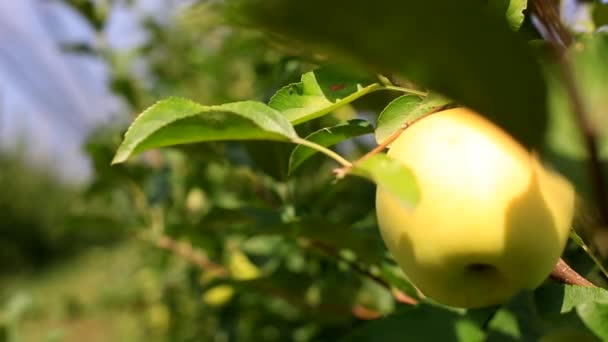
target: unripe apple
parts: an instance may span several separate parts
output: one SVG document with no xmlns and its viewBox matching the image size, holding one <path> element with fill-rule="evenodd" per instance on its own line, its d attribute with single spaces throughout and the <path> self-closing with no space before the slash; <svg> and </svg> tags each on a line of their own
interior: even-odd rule
<svg viewBox="0 0 608 342">
<path fill-rule="evenodd" d="M 388 154 L 410 168 L 415 175 L 421 194 L 420 202 L 413 209 L 405 206 L 382 187 L 377 190 L 376 204 L 379 227 L 387 247 L 410 280 L 428 297 L 446 305 L 469 308 L 489 306 L 504 302 L 521 289 L 535 289 L 549 275 L 559 258 L 567 241 L 574 210 L 575 192 L 570 183 L 561 176 L 543 167 L 535 155 L 529 152 L 504 131 L 481 116 L 466 108 L 455 108 L 433 114 L 422 119 L 407 129 L 393 143 Z"/>
</svg>

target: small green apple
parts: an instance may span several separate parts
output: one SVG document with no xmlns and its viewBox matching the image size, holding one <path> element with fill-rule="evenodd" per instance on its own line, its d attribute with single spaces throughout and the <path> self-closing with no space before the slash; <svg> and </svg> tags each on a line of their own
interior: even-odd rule
<svg viewBox="0 0 608 342">
<path fill-rule="evenodd" d="M 455 108 L 436 113 L 421 120 L 403 132 L 390 148 L 388 155 L 402 162 L 415 174 L 421 193 L 421 199 L 413 210 L 405 207 L 385 189 L 378 188 L 376 200 L 377 214 L 380 230 L 387 247 L 410 280 L 428 297 L 446 305 L 469 308 L 489 306 L 504 302 L 520 290 L 538 287 L 550 273 L 561 255 L 568 238 L 574 210 L 575 192 L 570 183 L 559 175 L 543 167 L 535 156 L 530 153 L 505 132 L 485 118 L 466 108 Z"/>
</svg>

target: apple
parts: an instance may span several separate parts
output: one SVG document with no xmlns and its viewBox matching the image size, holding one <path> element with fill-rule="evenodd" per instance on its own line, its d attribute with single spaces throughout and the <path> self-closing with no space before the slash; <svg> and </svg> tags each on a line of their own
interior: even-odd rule
<svg viewBox="0 0 608 342">
<path fill-rule="evenodd" d="M 574 210 L 575 192 L 571 184 L 560 175 L 544 167 L 535 155 L 527 150 L 496 125 L 466 107 L 442 111 L 423 118 L 403 132 L 392 144 L 387 155 L 400 161 L 414 173 L 421 192 L 420 202 L 413 209 L 405 206 L 385 189 L 378 187 L 376 197 L 377 217 L 381 234 L 389 250 L 412 283 L 427 297 L 445 305 L 467 308 L 485 307 L 502 303 L 522 289 L 532 289 L 540 285 L 548 276 L 559 259 L 567 241 Z"/>
</svg>

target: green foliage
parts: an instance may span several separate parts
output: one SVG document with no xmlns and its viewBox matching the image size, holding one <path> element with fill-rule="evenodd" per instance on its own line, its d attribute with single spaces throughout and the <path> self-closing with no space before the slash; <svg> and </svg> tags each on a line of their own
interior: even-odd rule
<svg viewBox="0 0 608 342">
<path fill-rule="evenodd" d="M 464 341 L 471 342 L 484 340 L 484 333 L 474 322 L 467 318 L 461 313 L 445 310 L 429 305 L 424 304 L 416 307 L 404 309 L 386 318 L 372 322 L 357 330 L 350 336 L 342 340 L 345 341 L 371 341 L 380 340 L 389 342 L 396 341 L 402 341 L 408 339 L 415 341 Z"/>
<path fill-rule="evenodd" d="M 230 9 L 243 21 L 299 44 L 328 55 L 329 60 L 312 63 L 266 47 L 260 34 L 224 27 L 215 2 L 195 4 L 166 26 L 148 19 L 149 42 L 127 55 L 102 51 L 113 71 L 115 89 L 137 110 L 156 102 L 136 118 L 122 140 L 115 128 L 97 132 L 86 147 L 98 175 L 66 221 L 74 227 L 112 227 L 111 234 L 138 240 L 116 248 L 117 259 L 105 256 L 94 263 L 72 267 L 106 272 L 106 278 L 90 275 L 91 281 L 76 286 L 99 291 L 94 306 L 68 295 L 60 304 L 74 321 L 100 311 L 109 318 L 128 311 L 128 322 L 137 328 L 131 340 L 200 341 L 496 341 L 607 340 L 608 292 L 604 289 L 562 285 L 550 280 L 536 290 L 524 292 L 501 306 L 468 311 L 437 305 L 419 293 L 388 254 L 376 227 L 374 203 L 376 185 L 388 189 L 411 209 L 423 195 L 409 169 L 382 153 L 366 154 L 377 144 L 436 109 L 457 105 L 471 106 L 495 121 L 529 147 L 543 146 L 539 153 L 570 178 L 584 195 L 593 187 L 585 170 L 586 152 L 562 81 L 546 60 L 541 64 L 518 30 L 526 18 L 527 1 L 416 1 L 334 2 L 278 0 L 232 0 Z M 605 34 L 581 37 L 569 52 L 585 104 L 597 123 L 602 123 L 605 105 Z M 606 286 L 605 278 L 584 253 L 595 252 L 575 234 L 565 258 L 585 257 L 589 277 Z M 129 71 L 138 58 L 147 61 L 152 82 L 145 83 Z M 85 271 L 60 276 L 62 285 L 73 282 L 65 279 L 89 279 Z M 21 320 L 36 321 L 35 314 L 26 310 Z M 57 289 L 52 288 L 45 297 L 57 299 Z M 605 136 L 602 126 L 596 123 L 598 135 Z M 6 186 L 14 182 L 0 175 Z"/>
<path fill-rule="evenodd" d="M 392 263 L 383 259 L 384 249 L 370 233 L 374 229 L 372 204 L 358 214 L 355 208 L 342 209 L 343 202 L 349 202 L 352 178 L 341 180 L 346 173 L 361 176 L 390 191 L 407 207 L 414 208 L 421 195 L 414 176 L 402 165 L 381 153 L 361 157 L 367 149 L 358 153 L 352 162 L 340 154 L 345 140 L 373 132 L 377 143 L 382 143 L 399 130 L 435 110 L 453 103 L 440 95 L 395 86 L 386 78 L 352 74 L 332 66 L 319 68 L 303 75 L 301 81 L 282 88 L 271 98 L 268 106 L 257 102 L 242 102 L 219 106 L 204 106 L 182 100 L 170 100 L 158 104 L 141 114 L 127 133 L 114 162 L 122 162 L 133 153 L 156 147 L 200 141 L 258 139 L 285 141 L 299 145 L 278 153 L 291 157 L 274 159 L 287 163 L 290 176 L 265 178 L 257 181 L 256 201 L 238 196 L 231 200 L 211 198 L 201 222 L 207 227 L 226 227 L 248 237 L 237 254 L 234 246 L 227 249 L 245 263 L 236 269 L 230 260 L 227 265 L 233 273 L 226 279 L 217 278 L 210 287 L 219 298 L 232 303 L 236 292 L 251 290 L 259 294 L 272 292 L 295 307 L 316 310 L 332 310 L 339 315 L 330 321 L 344 323 L 349 307 L 365 296 L 365 285 L 357 291 L 318 297 L 322 284 L 307 286 L 306 276 L 314 273 L 306 261 L 313 255 L 348 272 L 356 271 L 384 288 L 384 297 L 388 289 L 397 288 L 423 303 L 412 307 L 399 307 L 385 318 L 363 325 L 348 334 L 331 335 L 348 341 L 401 340 L 407 335 L 414 340 L 474 341 L 491 340 L 537 340 L 565 332 L 593 338 L 605 338 L 605 332 L 600 322 L 605 318 L 604 289 L 584 288 L 549 283 L 532 293 L 523 293 L 501 307 L 466 311 L 439 306 L 422 297 Z M 511 28 L 516 30 L 521 25 L 526 2 L 492 2 L 485 9 L 462 4 L 442 4 L 434 23 L 445 30 L 425 30 L 408 23 L 417 36 L 399 35 L 389 29 L 393 12 L 402 15 L 405 11 L 392 11 L 387 19 L 373 21 L 380 12 L 363 4 L 355 4 L 376 24 L 347 38 L 343 35 L 353 24 L 353 17 L 343 11 L 331 18 L 336 27 L 322 36 L 317 27 L 303 26 L 313 3 L 240 2 L 239 11 L 246 9 L 248 21 L 263 16 L 266 22 L 255 23 L 271 30 L 283 29 L 285 34 L 375 69 L 399 73 L 485 113 L 528 146 L 535 146 L 544 141 L 546 110 L 544 102 L 546 86 L 537 63 L 519 36 L 491 19 L 495 13 L 504 13 Z M 385 104 L 378 117 L 376 128 L 363 119 L 331 122 L 332 112 L 348 104 L 357 108 L 355 101 L 378 90 L 394 90 L 409 93 Z M 302 163 L 319 151 L 343 165 L 335 171 L 339 182 L 335 186 L 327 162 Z M 446 71 L 432 52 L 438 39 L 455 42 L 445 54 L 451 58 Z M 251 178 L 248 161 L 260 161 L 250 149 L 243 150 L 249 157 L 230 157 L 236 145 L 227 145 L 228 159 L 243 164 Z M 408 3 L 407 15 L 425 17 L 436 4 Z M 405 55 L 392 48 L 392 53 L 380 55 L 372 52 L 406 45 L 414 49 Z M 227 119 L 232 115 L 247 118 L 253 126 L 231 124 Z M 327 320 L 316 321 L 322 329 L 311 335 L 326 340 Z M 553 107 L 561 84 L 552 80 L 551 102 Z M 581 84 L 603 90 L 603 83 L 585 79 Z M 288 242 L 294 248 L 286 255 L 275 248 Z M 462 41 L 464 36 L 485 47 L 482 51 Z M 514 60 L 504 61 L 505 48 L 515 53 Z M 493 67 L 492 81 L 480 73 Z M 204 118 L 210 113 L 218 114 L 222 124 L 214 125 L 218 118 Z M 455 29 L 454 17 L 467 20 Z M 500 45 L 489 42 L 489 37 L 500 37 Z M 556 121 L 551 121 L 549 141 L 553 135 Z M 479 61 L 474 69 L 469 68 L 466 61 Z M 209 238 L 209 232 L 194 239 L 202 246 L 199 239 Z M 205 250 L 217 252 L 222 249 L 208 245 Z M 574 57 L 578 69 L 596 62 L 577 65 L 579 57 Z M 234 176 L 218 178 L 222 185 Z M 323 272 L 323 277 L 334 278 L 336 274 Z M 230 241 L 229 237 L 218 235 L 219 240 Z M 584 102 L 593 104 L 594 98 L 588 97 Z M 283 13 L 299 13 L 298 18 Z M 295 298 L 308 298 L 304 304 Z M 371 201 L 373 191 L 366 194 Z M 373 306 L 382 307 L 377 300 Z"/>
<path fill-rule="evenodd" d="M 449 0 L 423 1 L 363 1 L 354 3 L 344 0 L 328 3 L 318 0 L 304 2 L 293 0 L 235 0 L 232 11 L 240 21 L 298 41 L 316 51 L 322 51 L 383 73 L 395 73 L 441 93 L 488 116 L 528 147 L 537 146 L 542 140 L 547 118 L 546 89 L 540 67 L 522 37 L 510 30 L 505 20 L 498 20 L 476 1 L 456 2 Z"/>
</svg>

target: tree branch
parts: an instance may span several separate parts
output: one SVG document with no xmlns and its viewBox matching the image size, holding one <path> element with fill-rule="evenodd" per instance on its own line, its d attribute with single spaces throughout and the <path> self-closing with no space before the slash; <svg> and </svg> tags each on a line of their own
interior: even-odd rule
<svg viewBox="0 0 608 342">
<path fill-rule="evenodd" d="M 603 225 L 608 226 L 608 189 L 603 173 L 597 141 L 597 132 L 590 121 L 583 99 L 577 86 L 571 63 L 565 55 L 565 48 L 572 44 L 573 39 L 569 32 L 560 19 L 559 14 L 556 8 L 550 0 L 531 0 L 531 6 L 537 17 L 546 30 L 551 42 L 554 43 L 554 50 L 561 69 L 561 74 L 568 93 L 572 102 L 572 107 L 589 156 L 589 171 L 590 177 L 594 185 L 596 201 L 598 207 L 601 220 Z"/>
<path fill-rule="evenodd" d="M 608 195 L 598 151 L 597 140 L 597 135 L 589 119 L 582 96 L 579 91 L 571 64 L 565 54 L 565 50 L 574 40 L 561 20 L 557 9 L 551 0 L 531 0 L 530 3 L 533 11 L 546 30 L 550 40 L 554 45 L 554 51 L 560 66 L 564 84 L 572 102 L 572 107 L 589 155 L 589 171 L 591 179 L 595 186 L 595 197 L 603 225 L 608 225 Z M 595 286 L 571 268 L 564 260 L 560 259 L 551 275 L 552 278 L 567 284 L 586 286 Z"/>
<path fill-rule="evenodd" d="M 352 269 L 363 276 L 368 278 L 383 287 L 389 290 L 393 295 L 394 299 L 398 302 L 409 305 L 418 305 L 418 300 L 404 293 L 400 290 L 396 288 L 380 277 L 373 274 L 356 263 L 342 257 L 334 247 L 320 241 L 312 240 L 307 240 L 307 243 L 311 246 L 323 252 L 331 257 L 347 264 Z"/>
<path fill-rule="evenodd" d="M 208 259 L 205 253 L 194 247 L 188 242 L 179 242 L 166 235 L 162 235 L 156 239 L 141 235 L 136 235 L 138 239 L 152 244 L 156 247 L 165 250 L 182 258 L 200 269 L 211 273 L 220 278 L 227 278 L 230 272 L 222 266 Z M 315 309 L 300 298 L 296 298 L 275 288 L 271 288 L 262 284 L 251 284 L 251 286 L 261 291 L 284 300 L 289 303 L 302 308 L 311 309 Z M 367 320 L 377 319 L 381 317 L 381 313 L 371 309 L 366 308 L 361 305 L 355 304 L 350 310 L 353 315 L 358 319 Z M 382 279 L 373 275 L 360 267 L 341 258 L 340 261 L 348 262 L 351 267 L 361 273 L 373 278 L 383 286 L 390 289 L 392 287 Z M 397 290 L 393 292 L 396 300 L 406 304 L 415 305 L 418 301 Z M 349 309 L 330 305 L 322 304 L 318 309 L 335 314 L 340 314 Z M 333 250 L 333 247 L 327 245 L 322 249 L 327 253 Z"/>
<path fill-rule="evenodd" d="M 204 252 L 198 249 L 194 248 L 190 242 L 180 242 L 173 240 L 170 236 L 162 235 L 156 238 L 153 238 L 141 235 L 137 235 L 137 239 L 151 243 L 156 247 L 167 251 L 179 256 L 190 263 L 205 271 L 208 271 L 219 277 L 224 278 L 228 276 L 229 272 L 222 266 L 211 261 Z"/>
<path fill-rule="evenodd" d="M 558 281 L 566 284 L 590 287 L 595 287 L 595 285 L 572 269 L 563 259 L 560 259 L 554 269 L 550 276 L 552 278 Z"/>
</svg>

